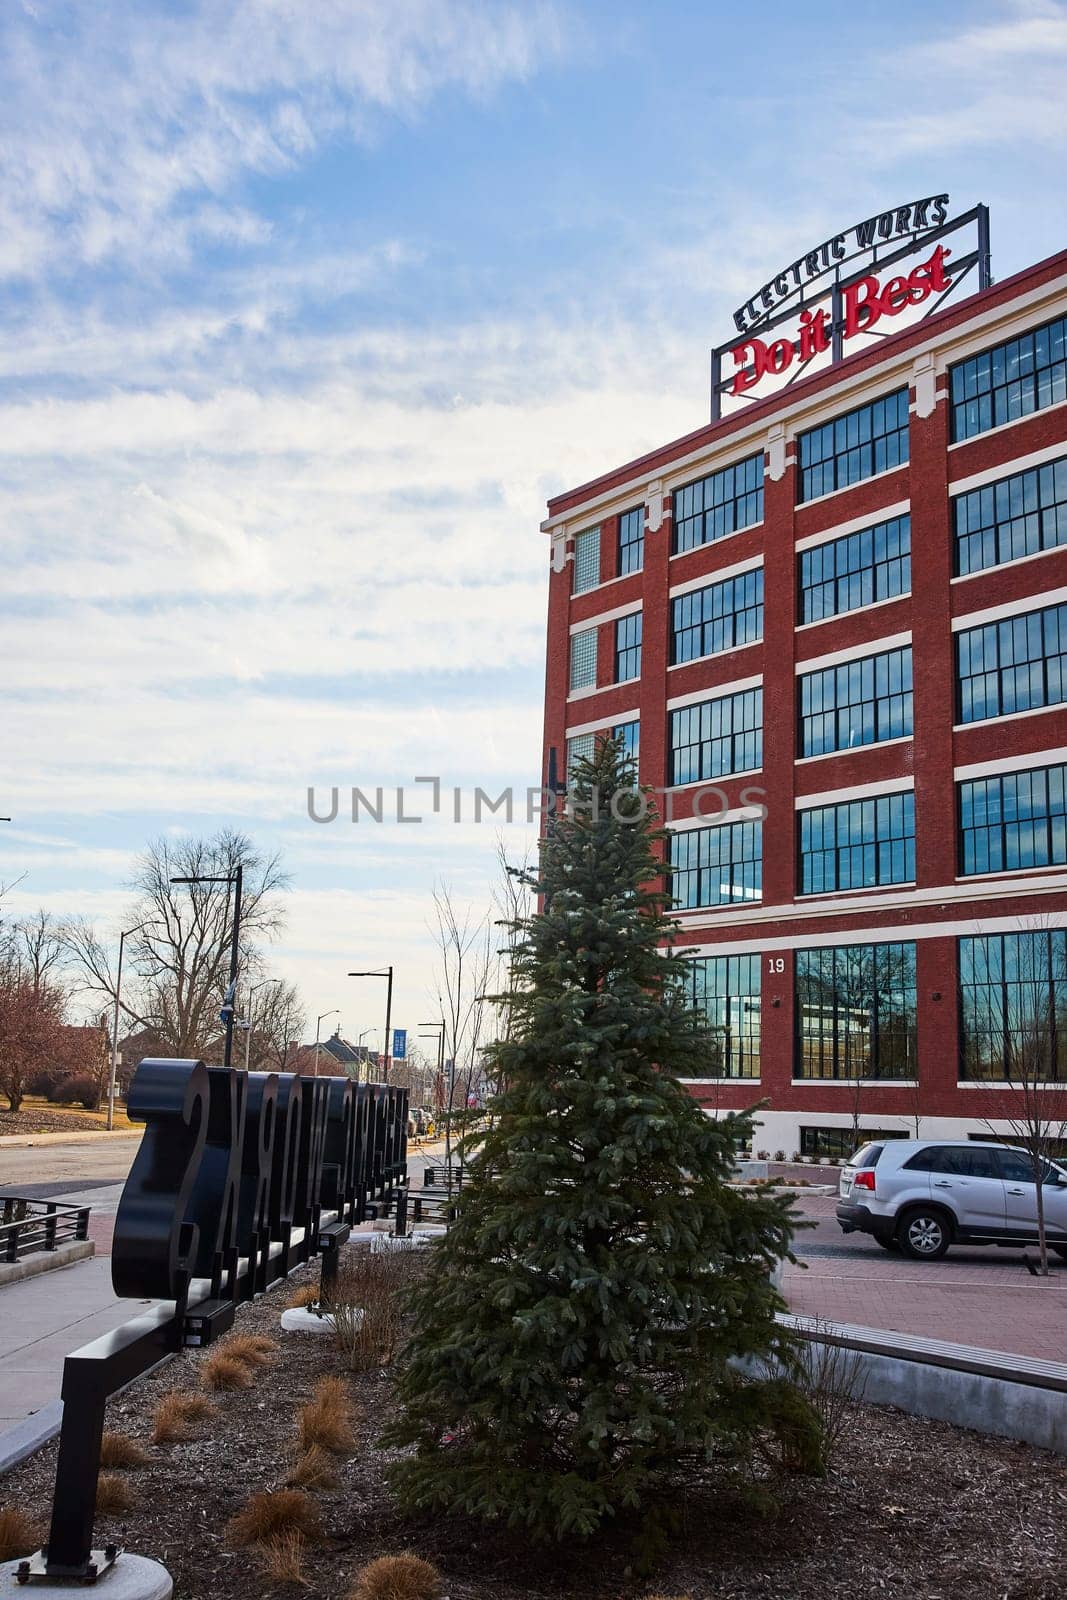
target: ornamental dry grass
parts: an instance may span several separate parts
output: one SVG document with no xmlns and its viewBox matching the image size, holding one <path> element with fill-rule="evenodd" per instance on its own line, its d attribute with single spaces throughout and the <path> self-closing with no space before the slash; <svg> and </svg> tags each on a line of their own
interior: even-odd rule
<svg viewBox="0 0 1067 1600">
<path fill-rule="evenodd" d="M 252 1380 L 248 1365 L 243 1361 L 227 1353 L 224 1347 L 220 1347 L 207 1356 L 200 1369 L 200 1381 L 204 1388 L 214 1392 L 228 1392 L 250 1387 Z"/>
<path fill-rule="evenodd" d="M 153 1415 L 153 1443 L 160 1444 L 190 1441 L 198 1436 L 197 1424 L 211 1418 L 215 1413 L 215 1408 L 206 1397 L 191 1392 L 171 1391 L 158 1404 Z"/>
<path fill-rule="evenodd" d="M 354 1449 L 353 1416 L 351 1397 L 344 1379 L 334 1376 L 325 1376 L 316 1384 L 312 1399 L 299 1410 L 298 1417 L 298 1431 L 300 1447 L 305 1453 L 314 1447 L 336 1454 L 348 1454 Z"/>
<path fill-rule="evenodd" d="M 410 1552 L 404 1552 L 398 1555 L 381 1557 L 369 1563 L 361 1569 L 349 1594 L 349 1600 L 434 1600 L 441 1593 L 441 1574 L 435 1566 Z"/>
<path fill-rule="evenodd" d="M 101 1473 L 97 1479 L 96 1508 L 97 1514 L 103 1516 L 120 1514 L 130 1509 L 135 1499 L 132 1490 L 123 1478 L 113 1473 Z"/>
<path fill-rule="evenodd" d="M 237 1546 L 262 1545 L 275 1538 L 298 1534 L 306 1539 L 318 1538 L 320 1531 L 318 1511 L 308 1495 L 297 1489 L 281 1489 L 253 1494 L 228 1525 L 229 1542 Z"/>
<path fill-rule="evenodd" d="M 312 1446 L 299 1457 L 288 1479 L 289 1486 L 326 1492 L 336 1489 L 338 1482 L 335 1458 L 326 1450 L 318 1446 Z"/>
<path fill-rule="evenodd" d="M 42 1542 L 36 1525 L 26 1513 L 15 1507 L 1 1507 L 0 1512 L 0 1561 L 8 1561 L 33 1554 Z"/>
<path fill-rule="evenodd" d="M 278 1346 L 276 1341 L 264 1335 L 251 1333 L 233 1334 L 218 1347 L 220 1353 L 253 1369 L 269 1362 L 277 1352 Z"/>
<path fill-rule="evenodd" d="M 108 1430 L 102 1434 L 100 1450 L 100 1467 L 112 1469 L 136 1468 L 144 1465 L 150 1458 L 140 1443 L 131 1437 L 120 1432 Z"/>
<path fill-rule="evenodd" d="M 351 1252 L 338 1272 L 331 1294 L 329 1309 L 334 1318 L 337 1339 L 346 1363 L 351 1370 L 358 1372 L 388 1365 L 393 1360 L 403 1329 L 405 1292 L 425 1267 L 420 1252 L 413 1249 Z"/>
<path fill-rule="evenodd" d="M 292 1531 L 270 1537 L 260 1545 L 258 1553 L 259 1568 L 264 1578 L 275 1584 L 307 1584 L 303 1569 L 303 1561 L 307 1540 L 298 1532 Z"/>
<path fill-rule="evenodd" d="M 290 1297 L 287 1304 L 290 1309 L 296 1309 L 310 1306 L 317 1303 L 320 1297 L 319 1285 L 313 1283 L 307 1283 L 296 1289 Z"/>
</svg>

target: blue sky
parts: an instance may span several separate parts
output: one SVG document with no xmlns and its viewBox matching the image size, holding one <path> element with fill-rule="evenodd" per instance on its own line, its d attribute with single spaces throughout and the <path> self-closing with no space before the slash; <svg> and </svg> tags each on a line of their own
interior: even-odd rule
<svg viewBox="0 0 1067 1600">
<path fill-rule="evenodd" d="M 234 824 L 284 854 L 295 884 L 276 966 L 300 983 L 312 1014 L 337 1005 L 350 1035 L 376 1020 L 342 976 L 350 965 L 396 961 L 400 1024 L 434 1011 L 428 894 L 436 877 L 479 907 L 493 878 L 493 826 L 315 826 L 306 816 L 306 787 L 396 785 L 424 772 L 468 788 L 537 781 L 548 549 L 538 529 L 546 496 L 701 423 L 707 414 L 707 348 L 728 335 L 733 306 L 801 250 L 872 212 L 935 191 L 991 205 L 994 273 L 1001 277 L 1063 246 L 1067 7 L 1058 0 L 865 3 L 462 4 L 446 0 L 190 0 L 183 4 L 8 0 L 0 16 L 0 511 L 5 558 L 0 604 L 0 702 L 4 721 L 0 882 L 20 876 L 4 911 L 84 912 L 117 929 L 133 857 L 150 835 Z"/>
</svg>

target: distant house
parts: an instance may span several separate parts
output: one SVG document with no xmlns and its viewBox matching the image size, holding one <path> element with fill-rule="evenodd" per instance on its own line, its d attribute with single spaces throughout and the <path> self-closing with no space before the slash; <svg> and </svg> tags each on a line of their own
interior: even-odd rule
<svg viewBox="0 0 1067 1600">
<path fill-rule="evenodd" d="M 323 1076 L 336 1076 L 344 1074 L 354 1078 L 375 1079 L 378 1073 L 379 1059 L 378 1054 L 361 1045 L 351 1043 L 335 1033 L 327 1039 L 320 1041 L 318 1047 L 318 1075 Z M 312 1043 L 292 1047 L 287 1055 L 286 1070 L 306 1076 L 315 1076 L 316 1046 Z"/>
</svg>

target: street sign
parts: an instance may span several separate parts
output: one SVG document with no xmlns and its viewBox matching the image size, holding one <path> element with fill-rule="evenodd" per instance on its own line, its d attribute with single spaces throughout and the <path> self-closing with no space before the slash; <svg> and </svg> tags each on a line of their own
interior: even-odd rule
<svg viewBox="0 0 1067 1600">
<path fill-rule="evenodd" d="M 393 1041 L 392 1052 L 393 1061 L 406 1060 L 406 1049 L 407 1029 L 394 1029 L 392 1036 Z"/>
</svg>

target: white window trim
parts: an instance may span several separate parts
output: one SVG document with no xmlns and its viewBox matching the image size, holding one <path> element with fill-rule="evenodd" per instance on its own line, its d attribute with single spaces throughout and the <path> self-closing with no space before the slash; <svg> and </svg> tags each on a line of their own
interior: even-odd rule
<svg viewBox="0 0 1067 1600">
<path fill-rule="evenodd" d="M 1008 773 L 1028 771 L 1047 766 L 1067 763 L 1067 747 L 1053 747 L 1010 757 L 968 764 L 954 767 L 954 780 L 960 782 Z"/>
<path fill-rule="evenodd" d="M 798 540 L 795 547 L 798 553 L 876 526 L 882 522 L 893 520 L 910 512 L 910 499 L 902 499 L 872 514 L 853 518 L 847 521 L 833 525 L 819 532 L 808 535 Z M 816 502 L 804 502 L 805 506 Z"/>
<path fill-rule="evenodd" d="M 973 435 L 966 439 L 950 443 L 947 448 L 949 453 L 992 437 L 1003 434 L 1009 430 L 1067 407 L 1067 400 L 1062 400 Z M 981 354 L 986 350 L 1011 341 L 1022 333 L 1032 331 L 1034 325 L 1032 319 L 1015 332 L 996 338 L 991 346 L 987 340 L 980 343 L 970 354 Z M 954 356 L 949 364 L 954 366 L 971 358 L 967 355 Z M 1056 315 L 1043 320 L 1058 320 Z"/>
<path fill-rule="evenodd" d="M 831 900 L 842 895 L 853 896 L 857 902 L 875 893 L 884 892 L 889 885 L 877 884 L 848 890 L 823 891 L 804 893 L 798 891 L 797 903 L 818 905 L 822 902 Z M 891 887 L 896 890 L 904 890 L 915 887 L 916 880 L 912 879 L 894 883 Z"/>
<path fill-rule="evenodd" d="M 950 579 L 950 585 L 959 585 L 1037 561 L 1045 559 L 1063 551 L 1067 545 L 1057 545 L 1003 562 L 999 562 L 980 568 L 968 573 L 955 576 Z M 1028 597 L 1022 600 L 1019 604 L 1028 605 Z"/>
<path fill-rule="evenodd" d="M 1056 712 L 1067 712 L 1067 702 L 1057 702 L 1057 703 L 1013 713 L 1008 713 L 953 725 L 953 733 L 962 733 L 971 729 L 987 727 L 992 725 L 1018 721 L 1023 718 L 1046 715 Z M 1026 755 L 1019 759 L 1029 759 Z"/>
<path fill-rule="evenodd" d="M 763 820 L 763 806 L 743 806 L 709 816 L 697 816 L 665 821 L 660 825 L 666 830 L 672 832 L 683 832 L 695 830 L 723 827 L 739 823 L 758 822 Z M 700 786 L 709 789 L 722 787 L 716 780 L 707 780 Z"/>
<path fill-rule="evenodd" d="M 795 796 L 795 810 L 800 811 L 898 793 L 905 793 L 914 790 L 914 775 L 910 775 L 815 793 Z"/>
<path fill-rule="evenodd" d="M 762 568 L 764 564 L 764 555 L 760 553 L 728 567 L 713 570 L 670 586 L 668 592 L 668 599 L 672 600 L 688 593 L 729 581 L 733 578 Z"/>
<path fill-rule="evenodd" d="M 1067 456 L 1067 442 L 1061 442 L 1012 459 L 962 478 L 949 482 L 948 489 L 950 496 L 954 498 L 981 488 L 986 487 L 1036 467 L 1050 463 Z"/>
<path fill-rule="evenodd" d="M 764 518 L 759 521 L 734 530 L 715 539 L 706 541 L 687 549 L 673 552 L 669 557 L 669 561 L 675 561 L 696 555 L 703 551 L 720 547 L 729 540 L 740 536 L 753 530 L 764 526 Z M 687 482 L 701 481 L 698 479 Z"/>
<path fill-rule="evenodd" d="M 754 928 L 760 924 L 784 925 L 830 917 L 850 917 L 860 913 L 913 911 L 917 905 L 940 909 L 953 903 L 979 905 L 979 916 L 954 922 L 882 926 L 871 930 L 844 928 L 825 931 L 774 933 L 764 938 L 744 936 L 750 949 L 768 952 L 787 951 L 799 947 L 819 947 L 854 942 L 906 942 L 914 939 L 989 932 L 1018 931 L 1018 914 L 997 919 L 981 911 L 991 899 L 1016 898 L 1022 891 L 1037 895 L 1064 892 L 1060 877 L 955 883 L 929 888 L 882 888 L 858 892 L 834 901 L 822 900 L 815 907 L 806 899 L 776 905 L 752 903 L 748 917 L 741 920 Z M 719 916 L 719 908 L 703 908 L 700 912 L 686 913 L 686 928 L 697 915 L 710 931 L 737 924 L 737 915 Z M 730 943 L 709 943 L 690 946 L 687 940 L 686 947 L 698 955 L 728 953 Z M 1054 908 L 1041 914 L 1051 927 L 1067 927 L 1067 909 Z M 680 914 L 676 910 L 671 915 L 678 921 Z"/>
<path fill-rule="evenodd" d="M 1067 602 L 1067 586 L 1061 586 L 1055 589 L 1023 597 L 1017 600 L 951 618 L 951 630 L 954 634 L 966 631 L 971 628 L 1006 619 L 1025 616 L 1042 609 Z M 997 569 L 984 569 L 988 571 Z"/>
<path fill-rule="evenodd" d="M 843 617 L 856 615 L 860 611 L 866 613 L 890 605 L 910 601 L 912 597 L 911 589 L 879 601 L 856 605 L 848 609 L 833 613 L 826 617 L 817 619 L 811 622 L 796 625 L 794 631 L 798 634 L 839 620 Z"/>
<path fill-rule="evenodd" d="M 1005 871 L 956 875 L 955 883 L 960 885 L 1015 880 L 1031 882 L 1022 875 L 1038 873 L 1042 875 L 1057 874 L 1062 877 L 1067 871 L 1067 865 L 1051 865 L 1043 868 L 1029 867 L 1010 869 Z"/>
<path fill-rule="evenodd" d="M 597 614 L 582 621 L 572 622 L 569 627 L 569 633 L 572 637 L 576 634 L 588 631 L 592 631 L 602 625 L 641 611 L 643 607 L 643 601 L 639 599 L 624 604 L 605 612 Z"/>
<path fill-rule="evenodd" d="M 632 721 L 638 721 L 640 717 L 639 709 L 607 717 L 601 717 L 596 720 L 565 728 L 565 738 L 570 739 L 605 730 L 611 727 Z"/>
<path fill-rule="evenodd" d="M 683 784 L 666 786 L 665 792 L 672 795 L 685 793 L 686 791 L 712 787 L 719 787 L 724 783 L 759 775 L 764 771 L 762 766 L 723 774 L 718 777 L 699 780 L 691 780 Z M 715 819 L 705 819 L 707 825 L 715 825 Z M 671 822 L 664 825 L 670 828 Z"/>
<path fill-rule="evenodd" d="M 704 702 L 727 697 L 731 695 L 762 687 L 764 674 L 760 673 L 719 685 L 693 691 L 666 700 L 666 708 L 668 712 Z M 692 665 L 687 662 L 682 665 Z"/>
<path fill-rule="evenodd" d="M 864 751 L 887 748 L 913 742 L 914 735 L 904 735 L 881 741 L 874 741 L 868 744 L 846 747 L 807 757 L 797 757 L 794 763 L 795 768 L 809 763 L 854 755 Z"/>
<path fill-rule="evenodd" d="M 795 508 L 796 512 L 802 512 L 860 487 L 886 478 L 895 473 L 907 472 L 910 464 L 909 460 L 820 495 L 811 499 L 797 502 Z M 845 410 L 826 420 L 830 421 L 873 403 L 872 401 L 862 401 L 857 405 L 848 405 Z M 798 431 L 804 433 L 814 431 L 826 423 L 806 425 Z M 889 394 L 905 386 L 898 384 L 875 398 L 888 398 Z M 797 469 L 798 485 L 801 470 L 798 463 Z"/>
<path fill-rule="evenodd" d="M 876 640 L 871 640 L 817 657 L 812 657 L 795 663 L 795 675 L 799 676 L 841 665 L 912 645 L 912 631 L 908 629 Z"/>
</svg>

